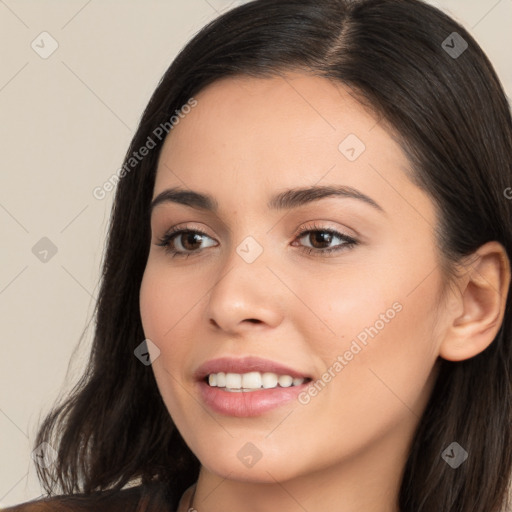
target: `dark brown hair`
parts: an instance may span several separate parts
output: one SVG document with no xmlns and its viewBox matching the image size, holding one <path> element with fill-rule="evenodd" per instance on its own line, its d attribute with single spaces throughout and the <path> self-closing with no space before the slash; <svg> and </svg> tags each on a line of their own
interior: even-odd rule
<svg viewBox="0 0 512 512">
<path fill-rule="evenodd" d="M 304 70 L 346 85 L 392 127 L 411 164 L 413 181 L 428 193 L 436 207 L 440 221 L 436 231 L 447 280 L 454 275 L 455 264 L 487 241 L 498 240 L 512 260 L 512 200 L 505 198 L 505 190 L 512 185 L 512 121 L 508 101 L 491 63 L 471 35 L 459 24 L 439 10 L 418 0 L 257 0 L 231 10 L 207 25 L 186 45 L 163 76 L 145 110 L 125 158 L 124 166 L 154 131 L 201 90 L 218 79 L 238 75 L 269 77 L 291 70 Z M 119 181 L 113 209 L 96 313 L 96 330 L 88 369 L 70 396 L 44 420 L 34 446 L 46 441 L 58 450 L 58 460 L 49 470 L 37 469 L 48 493 L 85 494 L 91 500 L 94 491 L 119 491 L 131 481 L 142 484 L 133 510 L 159 510 L 166 505 L 174 508 L 185 489 L 198 479 L 199 462 L 178 433 L 161 398 L 150 366 L 143 366 L 133 353 L 144 338 L 139 309 L 139 290 L 148 255 L 150 240 L 149 206 L 152 196 L 157 162 L 163 141 L 153 137 L 158 145 Z M 456 363 L 441 359 L 437 381 L 410 448 L 399 496 L 401 512 L 502 512 L 512 471 L 512 367 L 511 299 L 509 289 L 504 320 L 493 343 L 476 357 Z M 455 440 L 470 454 L 468 460 L 455 470 L 440 457 L 443 450 Z M 469 45 L 458 57 L 448 51 L 445 42 L 455 32 Z"/>
</svg>

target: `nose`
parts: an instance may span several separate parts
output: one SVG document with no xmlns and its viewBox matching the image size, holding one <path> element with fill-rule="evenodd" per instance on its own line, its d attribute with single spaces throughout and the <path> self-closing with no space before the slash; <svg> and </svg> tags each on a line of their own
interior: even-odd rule
<svg viewBox="0 0 512 512">
<path fill-rule="evenodd" d="M 284 308 L 286 303 L 286 289 L 282 283 L 276 276 L 280 272 L 274 265 L 270 268 L 264 251 L 255 260 L 249 263 L 234 250 L 217 278 L 209 294 L 206 313 L 210 324 L 215 330 L 221 330 L 233 335 L 244 331 L 248 329 L 276 327 L 282 322 Z"/>
</svg>

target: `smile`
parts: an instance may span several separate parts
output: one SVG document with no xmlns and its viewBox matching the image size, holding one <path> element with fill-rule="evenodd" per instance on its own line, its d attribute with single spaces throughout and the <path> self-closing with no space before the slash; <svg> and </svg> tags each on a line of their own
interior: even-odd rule
<svg viewBox="0 0 512 512">
<path fill-rule="evenodd" d="M 307 379 L 300 377 L 293 377 L 289 375 L 279 375 L 273 372 L 266 372 L 264 373 L 255 371 L 243 374 L 235 373 L 225 373 L 223 372 L 208 374 L 207 381 L 210 387 L 215 387 L 222 388 L 226 391 L 233 392 L 250 392 L 262 389 L 273 389 L 279 387 L 285 388 L 300 385 Z"/>
<path fill-rule="evenodd" d="M 284 365 L 279 362 L 252 356 L 242 358 L 230 357 L 223 357 L 207 361 L 197 368 L 194 374 L 200 398 L 209 409 L 219 414 L 236 417 L 248 417 L 260 415 L 296 399 L 300 392 L 304 390 L 312 380 L 312 374 L 306 371 Z"/>
</svg>

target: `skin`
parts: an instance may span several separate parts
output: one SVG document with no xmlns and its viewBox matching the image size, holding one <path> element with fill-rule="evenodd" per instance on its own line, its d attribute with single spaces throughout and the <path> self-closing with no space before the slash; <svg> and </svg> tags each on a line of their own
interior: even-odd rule
<svg viewBox="0 0 512 512">
<path fill-rule="evenodd" d="M 453 287 L 442 275 L 433 231 L 437 221 L 433 201 L 407 178 L 409 163 L 386 125 L 354 99 L 347 88 L 322 78 L 296 72 L 268 79 L 240 77 L 217 81 L 195 96 L 198 104 L 168 135 L 159 160 L 153 197 L 173 185 L 213 195 L 220 205 L 217 215 L 168 201 L 153 210 L 151 249 L 139 294 L 144 334 L 158 346 L 161 355 L 151 365 L 164 402 L 179 431 L 202 464 L 193 507 L 200 512 L 281 510 L 294 511 L 394 512 L 403 469 L 412 438 L 435 381 L 439 356 L 455 361 L 475 356 L 492 342 L 503 318 L 511 266 L 500 244 L 493 241 L 480 248 Z M 281 362 L 320 378 L 366 327 L 372 326 L 397 302 L 403 307 L 306 405 L 294 401 L 253 418 L 238 418 L 215 413 L 203 404 L 193 373 L 200 364 L 217 357 L 254 355 Z M 289 188 L 329 184 L 353 186 L 382 206 L 384 213 L 354 198 L 329 197 L 286 211 L 270 211 L 265 204 L 271 195 Z M 354 237 L 358 244 L 327 255 L 302 253 L 301 247 L 330 248 L 344 244 L 337 236 L 323 243 L 317 237 L 297 235 L 315 225 Z M 194 244 L 182 236 L 174 239 L 174 249 L 195 253 L 187 258 L 174 258 L 157 244 L 166 231 L 176 225 L 208 233 Z M 350 134 L 356 134 L 367 148 L 355 161 L 349 161 L 337 147 Z M 248 264 L 235 250 L 247 236 L 252 236 L 264 250 L 254 262 Z M 249 441 L 263 454 L 252 468 L 241 463 L 236 453 Z"/>
</svg>

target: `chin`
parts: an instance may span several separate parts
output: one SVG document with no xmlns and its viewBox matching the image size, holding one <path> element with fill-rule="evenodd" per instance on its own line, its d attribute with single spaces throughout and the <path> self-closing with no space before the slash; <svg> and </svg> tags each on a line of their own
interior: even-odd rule
<svg viewBox="0 0 512 512">
<path fill-rule="evenodd" d="M 262 453 L 260 459 L 250 465 L 250 458 L 246 463 L 242 462 L 244 458 L 243 452 L 238 458 L 237 452 L 242 451 L 237 447 L 232 457 L 226 456 L 226 450 L 216 451 L 212 451 L 211 448 L 204 447 L 204 453 L 198 452 L 196 455 L 204 468 L 210 472 L 215 474 L 222 478 L 244 482 L 256 483 L 267 484 L 265 483 L 275 484 L 276 480 L 280 482 L 295 478 L 301 475 L 300 469 L 294 462 L 294 458 L 293 454 L 284 453 L 278 454 L 274 453 L 273 457 Z"/>
</svg>

